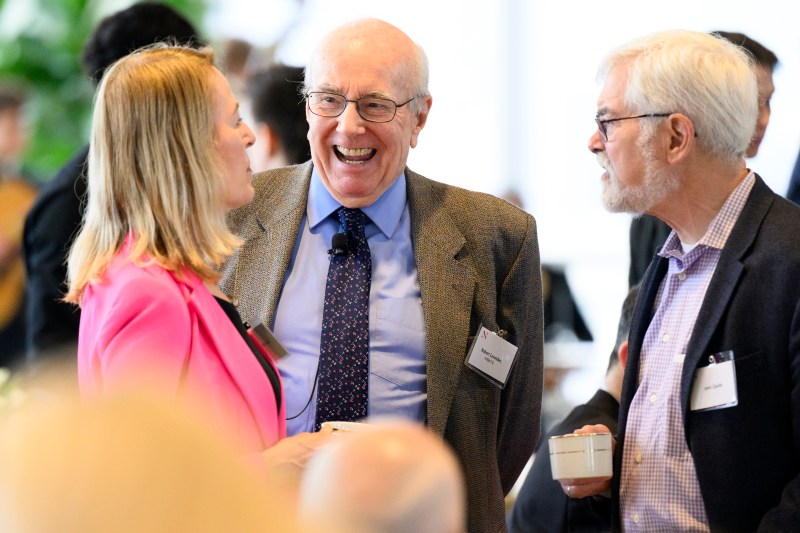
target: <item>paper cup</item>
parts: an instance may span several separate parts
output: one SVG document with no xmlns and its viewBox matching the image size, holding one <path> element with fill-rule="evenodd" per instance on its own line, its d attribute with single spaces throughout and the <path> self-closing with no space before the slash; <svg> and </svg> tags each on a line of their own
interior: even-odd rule
<svg viewBox="0 0 800 533">
<path fill-rule="evenodd" d="M 612 437 L 610 433 L 594 433 L 590 434 L 569 434 L 551 437 L 549 441 L 549 447 L 552 475 L 554 480 L 602 477 L 608 478 L 612 476 Z"/>
</svg>

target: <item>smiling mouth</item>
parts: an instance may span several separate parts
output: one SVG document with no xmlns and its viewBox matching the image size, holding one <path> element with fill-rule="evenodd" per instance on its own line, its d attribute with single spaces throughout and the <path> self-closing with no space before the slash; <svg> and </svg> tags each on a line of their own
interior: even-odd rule
<svg viewBox="0 0 800 533">
<path fill-rule="evenodd" d="M 343 162 L 349 164 L 361 164 L 371 159 L 375 155 L 376 150 L 372 148 L 357 148 L 353 149 L 344 147 L 336 144 L 334 151 L 338 159 Z"/>
</svg>

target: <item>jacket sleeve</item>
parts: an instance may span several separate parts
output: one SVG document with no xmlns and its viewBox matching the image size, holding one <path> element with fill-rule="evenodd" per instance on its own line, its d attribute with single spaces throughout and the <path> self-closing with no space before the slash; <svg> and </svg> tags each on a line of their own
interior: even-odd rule
<svg viewBox="0 0 800 533">
<path fill-rule="evenodd" d="M 527 225 L 523 240 L 499 291 L 498 324 L 509 333 L 510 340 L 518 346 L 517 356 L 507 384 L 502 393 L 497 440 L 498 438 L 497 454 L 502 485 L 505 494 L 510 491 L 535 448 L 540 434 L 540 413 L 543 379 L 543 312 L 540 262 L 535 221 L 532 216 L 527 216 Z"/>
<path fill-rule="evenodd" d="M 134 277 L 108 287 L 107 300 L 103 306 L 106 316 L 93 319 L 99 327 L 91 356 L 93 372 L 99 373 L 103 392 L 131 388 L 139 390 L 152 390 L 172 396 L 177 394 L 190 350 L 194 320 L 179 288 L 168 279 L 147 274 Z"/>
<path fill-rule="evenodd" d="M 796 530 L 800 520 L 800 475 L 795 468 L 795 475 L 783 489 L 778 506 L 769 510 L 759 524 L 758 531 L 785 531 Z M 791 413 L 793 424 L 795 456 L 800 456 L 800 301 L 795 308 L 791 325 L 789 347 L 790 345 L 790 369 L 792 385 L 791 392 Z"/>
</svg>

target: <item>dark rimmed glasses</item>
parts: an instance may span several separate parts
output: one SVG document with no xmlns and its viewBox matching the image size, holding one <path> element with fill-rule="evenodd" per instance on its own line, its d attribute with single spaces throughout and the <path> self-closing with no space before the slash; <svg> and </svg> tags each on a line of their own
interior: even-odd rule
<svg viewBox="0 0 800 533">
<path fill-rule="evenodd" d="M 648 113 L 650 114 L 645 114 L 607 119 L 600 119 L 595 116 L 595 121 L 597 124 L 601 139 L 604 143 L 608 141 L 607 130 L 607 124 L 625 120 L 645 118 L 663 118 L 671 115 L 674 113 Z"/>
<path fill-rule="evenodd" d="M 391 122 L 396 115 L 397 110 L 413 101 L 415 96 L 404 102 L 399 104 L 388 98 L 372 97 L 364 97 L 357 100 L 349 100 L 344 96 L 332 92 L 306 92 L 306 99 L 310 110 L 313 114 L 324 117 L 338 117 L 343 113 L 348 103 L 355 103 L 358 114 L 366 121 L 380 123 Z"/>
</svg>

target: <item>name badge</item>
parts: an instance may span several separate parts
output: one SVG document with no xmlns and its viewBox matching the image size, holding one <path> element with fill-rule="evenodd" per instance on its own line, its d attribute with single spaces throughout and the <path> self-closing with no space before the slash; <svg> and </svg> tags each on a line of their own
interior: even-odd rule
<svg viewBox="0 0 800 533">
<path fill-rule="evenodd" d="M 719 409 L 738 405 L 738 398 L 733 351 L 727 351 L 709 356 L 710 364 L 705 367 L 698 368 L 695 373 L 695 377 L 690 402 L 691 411 L 699 411 Z"/>
<path fill-rule="evenodd" d="M 505 387 L 511 369 L 516 358 L 518 348 L 500 336 L 480 325 L 466 359 L 465 364 L 486 379 L 501 389 Z"/>
<path fill-rule="evenodd" d="M 288 352 L 275 337 L 271 330 L 263 324 L 259 324 L 248 329 L 251 338 L 258 343 L 261 347 L 269 356 L 273 362 L 277 362 L 288 354 Z"/>
</svg>

